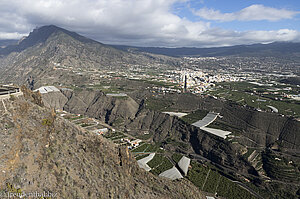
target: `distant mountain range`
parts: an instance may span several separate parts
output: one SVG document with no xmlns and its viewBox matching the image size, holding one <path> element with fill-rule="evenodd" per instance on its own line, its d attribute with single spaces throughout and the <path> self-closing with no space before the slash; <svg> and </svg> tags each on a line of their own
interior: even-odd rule
<svg viewBox="0 0 300 199">
<path fill-rule="evenodd" d="M 0 48 L 4 48 L 10 45 L 14 45 L 18 43 L 18 40 L 15 40 L 9 39 L 7 40 L 0 40 Z"/>
<path fill-rule="evenodd" d="M 148 53 L 138 52 L 131 52 L 123 51 L 82 36 L 74 32 L 69 31 L 53 25 L 49 25 L 38 28 L 32 31 L 28 37 L 24 38 L 16 44 L 5 47 L 0 49 L 0 80 L 12 82 L 20 81 L 23 83 L 27 77 L 34 76 L 40 79 L 44 79 L 49 76 L 59 82 L 64 81 L 62 82 L 68 81 L 73 78 L 67 78 L 65 77 L 71 73 L 66 71 L 60 72 L 64 74 L 53 74 L 58 73 L 55 69 L 55 63 L 68 68 L 72 68 L 71 72 L 77 70 L 109 69 L 112 70 L 118 68 L 126 68 L 130 65 L 136 64 L 145 66 L 156 63 L 169 65 L 176 64 L 176 59 L 160 55 L 152 55 Z M 60 76 L 63 79 L 55 79 Z"/>
<path fill-rule="evenodd" d="M 208 48 L 166 48 L 144 47 L 115 46 L 103 44 L 75 33 L 53 25 L 37 28 L 31 32 L 28 36 L 17 42 L 15 40 L 5 41 L 1 41 L 2 45 L 7 46 L 0 48 L 0 81 L 7 82 L 15 82 L 24 83 L 29 76 L 33 76 L 40 80 L 44 80 L 44 83 L 49 82 L 55 83 L 59 82 L 64 83 L 67 81 L 71 84 L 75 81 L 85 81 L 79 79 L 77 73 L 81 70 L 85 71 L 97 69 L 107 69 L 111 70 L 122 69 L 126 69 L 134 64 L 143 67 L 153 66 L 157 63 L 159 67 L 167 67 L 180 66 L 180 59 L 175 57 L 190 56 L 244 56 L 277 57 L 287 59 L 300 59 L 300 43 L 279 43 L 265 44 L 245 45 L 228 47 Z M 70 70 L 56 70 L 57 64 Z"/>
<path fill-rule="evenodd" d="M 266 44 L 239 45 L 235 46 L 221 47 L 204 48 L 188 47 L 173 48 L 159 47 L 143 47 L 120 45 L 106 45 L 88 38 L 82 36 L 78 34 L 53 25 L 49 25 L 38 28 L 31 32 L 29 36 L 22 40 L 18 44 L 18 40 L 0 40 L 0 56 L 7 55 L 13 52 L 20 52 L 28 48 L 41 43 L 46 42 L 48 38 L 56 32 L 60 32 L 70 36 L 75 39 L 83 43 L 97 43 L 103 46 L 120 50 L 132 53 L 147 53 L 156 54 L 175 57 L 192 56 L 208 57 L 215 56 L 234 56 L 267 57 L 273 57 L 300 56 L 300 43 L 284 42 L 277 42 Z"/>
<path fill-rule="evenodd" d="M 281 80 L 282 83 L 285 83 L 295 85 L 300 85 L 300 77 L 299 76 L 297 77 L 292 77 L 285 79 Z"/>
<path fill-rule="evenodd" d="M 186 47 L 178 48 L 149 47 L 139 47 L 129 46 L 115 45 L 116 48 L 127 51 L 134 52 L 144 52 L 169 56 L 181 57 L 186 56 L 199 56 L 203 57 L 222 56 L 239 56 L 262 57 L 276 57 L 295 56 L 295 55 L 300 57 L 300 43 L 282 42 L 274 42 L 276 43 L 264 44 L 242 45 L 224 47 L 202 48 L 190 48 Z"/>
</svg>

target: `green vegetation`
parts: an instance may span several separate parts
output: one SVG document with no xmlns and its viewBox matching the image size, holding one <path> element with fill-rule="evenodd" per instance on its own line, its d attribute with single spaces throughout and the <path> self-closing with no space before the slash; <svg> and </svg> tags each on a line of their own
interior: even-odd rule
<svg viewBox="0 0 300 199">
<path fill-rule="evenodd" d="M 141 154 L 143 155 L 139 155 L 134 158 L 137 160 L 139 160 L 144 158 L 150 155 L 148 154 Z"/>
<path fill-rule="evenodd" d="M 297 90 L 294 91 L 294 89 L 298 89 L 293 87 L 291 91 L 287 90 L 280 90 L 275 92 L 269 91 L 275 88 L 279 89 L 283 87 L 282 85 L 277 85 L 272 87 L 255 85 L 247 82 L 225 82 L 221 83 L 218 83 L 215 89 L 208 92 L 211 95 L 233 101 L 241 105 L 246 105 L 254 108 L 258 108 L 265 111 L 272 111 L 268 106 L 272 106 L 278 109 L 279 113 L 296 117 L 300 117 L 300 103 L 296 101 L 283 97 L 284 95 L 289 94 L 294 94 L 298 92 Z"/>
<path fill-rule="evenodd" d="M 111 84 L 107 83 L 101 82 L 101 84 L 93 85 L 92 88 L 94 90 L 100 90 L 106 94 L 111 93 L 121 93 L 125 92 L 125 90 L 124 86 L 122 85 Z M 127 92 L 129 90 L 127 89 L 126 89 Z M 127 97 L 126 98 L 127 100 Z"/>
<path fill-rule="evenodd" d="M 84 118 L 84 116 L 82 115 L 73 117 L 69 116 L 71 117 L 66 117 L 66 119 L 70 120 L 70 121 Z"/>
<path fill-rule="evenodd" d="M 155 169 L 151 170 L 152 173 L 158 175 L 163 172 L 172 168 L 173 166 L 171 162 L 166 158 L 164 158 L 162 163 L 157 167 Z"/>
<path fill-rule="evenodd" d="M 153 86 L 166 87 L 175 86 L 178 84 L 174 84 L 161 81 L 153 80 L 147 80 L 141 79 L 139 80 L 131 80 L 134 81 L 140 81 L 144 82 L 148 84 L 155 85 Z"/>
<path fill-rule="evenodd" d="M 172 158 L 174 162 L 178 163 L 182 157 L 183 155 L 176 153 L 174 153 L 171 158 Z"/>
<path fill-rule="evenodd" d="M 7 190 L 7 192 L 11 193 L 15 193 L 19 195 L 17 196 L 21 196 L 22 194 L 22 190 L 20 189 L 16 189 L 12 184 L 8 183 L 6 184 Z"/>
<path fill-rule="evenodd" d="M 220 175 L 218 183 L 217 192 L 218 194 L 225 197 L 229 199 L 231 198 L 233 199 L 237 198 L 250 199 L 255 199 L 256 197 L 243 188 L 237 184 L 232 182 L 228 179 Z"/>
<path fill-rule="evenodd" d="M 263 167 L 264 169 L 268 175 L 269 176 L 276 179 L 281 180 L 289 181 L 298 182 L 300 181 L 300 173 L 298 169 L 299 165 L 293 162 L 291 162 L 287 159 L 285 157 L 277 156 L 273 153 L 271 151 L 267 151 L 262 155 Z"/>
<path fill-rule="evenodd" d="M 147 133 L 149 134 L 138 135 L 136 138 L 143 140 L 147 140 L 152 137 L 152 133 Z"/>
<path fill-rule="evenodd" d="M 120 135 L 118 136 L 109 138 L 114 141 L 115 140 L 119 140 L 123 138 L 127 138 L 126 137 L 125 135 Z"/>
<path fill-rule="evenodd" d="M 106 134 L 102 136 L 109 139 L 115 137 L 119 136 L 124 135 L 123 133 L 119 132 L 108 132 L 110 133 L 106 133 Z"/>
<path fill-rule="evenodd" d="M 124 119 L 120 117 L 118 118 L 114 121 L 112 125 L 115 127 L 118 126 L 122 125 L 124 123 Z"/>
<path fill-rule="evenodd" d="M 42 125 L 49 126 L 51 126 L 53 122 L 51 121 L 53 120 L 47 119 L 42 119 Z"/>
<path fill-rule="evenodd" d="M 198 121 L 199 120 L 203 119 L 208 113 L 208 111 L 204 110 L 197 110 L 187 115 L 182 117 L 181 119 L 186 122 L 190 124 L 191 124 Z"/>
<path fill-rule="evenodd" d="M 252 154 L 255 149 L 249 148 L 248 147 L 247 152 L 242 156 L 246 159 Z"/>
<path fill-rule="evenodd" d="M 152 168 L 156 167 L 157 166 L 161 163 L 162 163 L 164 156 L 159 154 L 156 154 L 152 160 L 147 163 L 149 167 L 150 166 Z"/>
<path fill-rule="evenodd" d="M 9 100 L 14 101 L 16 100 L 16 97 L 14 95 L 10 95 L 9 98 Z"/>
<path fill-rule="evenodd" d="M 147 163 L 149 167 L 150 166 L 153 169 L 150 171 L 154 174 L 158 175 L 164 171 L 165 171 L 172 168 L 173 166 L 171 162 L 164 156 L 159 154 L 156 154 L 152 160 Z"/>
<path fill-rule="evenodd" d="M 200 190 L 211 193 L 218 193 L 219 196 L 225 197 L 229 199 L 243 198 L 244 199 L 252 199 L 256 198 L 250 193 L 248 191 L 241 187 L 237 184 L 231 181 L 225 177 L 221 175 L 216 171 L 211 170 L 209 167 L 205 167 L 200 164 L 196 162 L 192 161 L 191 163 L 192 169 L 190 170 L 189 171 L 188 175 L 188 179 L 197 186 Z"/>
<path fill-rule="evenodd" d="M 13 128 L 15 126 L 14 123 L 7 123 L 9 124 L 5 124 L 5 128 L 8 129 Z"/>
<path fill-rule="evenodd" d="M 158 153 L 164 153 L 166 151 L 164 149 L 160 148 L 155 152 Z"/>
<path fill-rule="evenodd" d="M 187 143 L 179 141 L 176 140 L 171 138 L 167 138 L 164 142 L 167 144 L 171 144 L 175 146 L 177 146 L 185 150 L 186 150 L 190 147 L 189 146 Z"/>
<path fill-rule="evenodd" d="M 121 100 L 126 100 L 130 98 L 127 96 L 113 96 L 113 97 L 118 99 Z"/>
<path fill-rule="evenodd" d="M 79 126 L 84 127 L 92 126 L 94 124 L 88 123 L 84 123 Z"/>
<path fill-rule="evenodd" d="M 156 152 L 159 148 L 159 146 L 157 145 L 149 145 L 146 151 L 149 152 Z"/>
<path fill-rule="evenodd" d="M 242 133 L 242 129 L 238 126 L 234 126 L 227 123 L 223 121 L 217 119 L 217 120 L 207 126 L 207 127 L 212 128 L 218 129 L 226 131 L 229 131 L 233 133 L 233 135 L 240 135 Z"/>
<path fill-rule="evenodd" d="M 83 88 L 77 87 L 72 87 L 70 88 L 74 90 L 75 91 L 79 91 L 77 92 L 83 91 Z"/>
<path fill-rule="evenodd" d="M 205 167 L 193 161 L 191 161 L 191 164 L 192 168 L 188 173 L 188 179 L 198 187 L 199 187 L 201 190 L 204 183 L 206 177 L 209 170 L 209 168 L 207 167 Z"/>
<path fill-rule="evenodd" d="M 169 99 L 163 99 L 151 97 L 152 98 L 147 99 L 146 102 L 146 107 L 151 110 L 160 111 L 165 111 L 169 110 L 168 108 L 172 105 L 172 101 Z"/>
<path fill-rule="evenodd" d="M 132 152 L 141 152 L 150 153 L 157 152 L 162 153 L 165 151 L 161 150 L 160 149 L 160 148 L 158 144 L 156 145 L 146 143 L 142 145 L 141 145 L 138 147 L 132 150 Z"/>
<path fill-rule="evenodd" d="M 250 182 L 246 182 L 248 183 L 244 183 L 247 187 L 252 188 L 250 189 L 257 193 L 264 198 L 267 198 L 265 199 L 270 198 L 294 198 L 292 197 L 274 197 L 273 193 L 272 193 L 269 191 L 268 190 L 257 187 L 256 185 Z"/>
<path fill-rule="evenodd" d="M 138 147 L 130 151 L 135 152 L 144 152 L 145 150 L 148 146 L 148 144 L 143 144 Z"/>
</svg>

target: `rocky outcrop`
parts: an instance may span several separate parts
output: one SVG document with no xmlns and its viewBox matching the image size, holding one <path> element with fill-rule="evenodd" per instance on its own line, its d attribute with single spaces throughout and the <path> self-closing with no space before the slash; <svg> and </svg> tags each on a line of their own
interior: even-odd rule
<svg viewBox="0 0 300 199">
<path fill-rule="evenodd" d="M 106 122 L 106 123 L 111 124 L 117 121 L 124 122 L 124 121 L 133 120 L 139 108 L 139 106 L 132 98 L 128 97 L 115 97 L 107 96 L 103 93 L 99 91 L 97 92 L 86 91 L 78 92 L 67 91 L 63 91 L 63 92 L 69 100 L 67 102 L 64 106 L 65 110 L 70 112 L 82 114 L 99 119 Z"/>
<path fill-rule="evenodd" d="M 236 106 L 226 104 L 223 108 L 221 113 L 223 117 L 218 120 L 239 128 L 239 133 L 253 141 L 248 143 L 247 140 L 240 140 L 241 143 L 248 146 L 261 147 L 268 147 L 276 142 L 280 143 L 282 147 L 288 150 L 300 150 L 300 137 L 298 134 L 300 127 L 300 122 L 288 117 L 283 117 L 277 114 L 272 113 L 260 112 Z"/>
<path fill-rule="evenodd" d="M 64 105 L 66 104 L 68 100 L 66 96 L 65 96 L 60 92 L 53 92 L 51 93 L 46 93 L 42 95 L 44 105 L 49 108 L 53 108 L 57 110 L 58 109 L 63 109 Z"/>
<path fill-rule="evenodd" d="M 9 191 L 14 193 L 27 192 L 25 193 L 34 192 L 43 193 L 44 191 L 54 193 L 56 198 L 204 198 L 196 187 L 186 180 L 174 182 L 157 177 L 138 168 L 137 164 L 128 150 L 124 148 L 119 148 L 111 142 L 101 137 L 88 132 L 81 128 L 76 126 L 64 119 L 56 116 L 55 113 L 44 107 L 38 106 L 22 98 L 12 100 L 5 100 L 5 104 L 8 110 L 9 115 L 0 109 L 0 137 L 1 141 L 0 148 L 0 193 L 6 193 Z"/>
</svg>

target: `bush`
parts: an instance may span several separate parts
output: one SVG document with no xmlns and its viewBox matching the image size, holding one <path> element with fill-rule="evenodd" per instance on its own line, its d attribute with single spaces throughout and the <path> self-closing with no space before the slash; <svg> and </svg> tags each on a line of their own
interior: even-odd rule
<svg viewBox="0 0 300 199">
<path fill-rule="evenodd" d="M 10 95 L 9 99 L 12 101 L 15 101 L 16 99 L 17 98 L 13 95 Z"/>
<path fill-rule="evenodd" d="M 47 126 L 51 126 L 53 122 L 49 119 L 43 119 L 42 121 L 42 125 Z"/>
</svg>

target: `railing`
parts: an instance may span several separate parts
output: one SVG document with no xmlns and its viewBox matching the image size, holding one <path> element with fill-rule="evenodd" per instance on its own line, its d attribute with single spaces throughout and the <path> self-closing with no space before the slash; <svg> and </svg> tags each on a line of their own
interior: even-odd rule
<svg viewBox="0 0 300 199">
<path fill-rule="evenodd" d="M 9 90 L 0 92 L 0 95 L 10 95 L 11 94 L 20 92 L 20 89 L 18 88 L 14 88 L 14 90 Z"/>
</svg>

